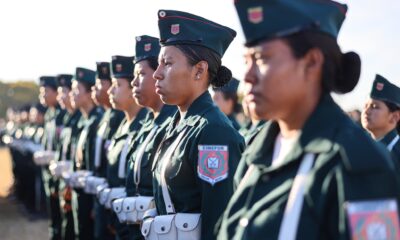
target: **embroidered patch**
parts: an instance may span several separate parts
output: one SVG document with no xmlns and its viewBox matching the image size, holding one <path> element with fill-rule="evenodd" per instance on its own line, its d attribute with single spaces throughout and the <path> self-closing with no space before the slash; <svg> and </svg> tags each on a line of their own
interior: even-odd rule
<svg viewBox="0 0 400 240">
<path fill-rule="evenodd" d="M 144 51 L 148 52 L 149 51 L 151 50 L 151 43 L 147 43 L 149 44 L 145 44 L 144 47 Z"/>
<path fill-rule="evenodd" d="M 116 64 L 116 70 L 117 72 L 121 72 L 122 70 L 122 64 Z"/>
<path fill-rule="evenodd" d="M 353 240 L 364 239 L 400 239 L 399 221 L 398 210 L 396 200 L 390 199 L 384 200 L 365 201 L 355 202 L 349 202 L 345 204 L 352 237 Z"/>
<path fill-rule="evenodd" d="M 263 21 L 263 8 L 261 7 L 253 7 L 248 9 L 248 18 L 249 22 L 254 23 L 252 24 L 257 24 Z"/>
<path fill-rule="evenodd" d="M 384 83 L 379 83 L 379 81 L 376 85 L 376 89 L 379 91 L 382 91 L 384 87 Z"/>
<path fill-rule="evenodd" d="M 171 27 L 171 32 L 174 36 L 175 35 L 179 34 L 180 30 L 180 25 L 178 24 L 172 24 Z"/>
<path fill-rule="evenodd" d="M 102 73 L 104 74 L 108 74 L 108 68 L 106 67 L 102 67 Z"/>
<path fill-rule="evenodd" d="M 198 176 L 203 180 L 208 182 L 212 185 L 225 179 L 228 177 L 228 146 L 218 145 L 199 145 L 198 148 L 199 152 L 198 163 Z"/>
</svg>

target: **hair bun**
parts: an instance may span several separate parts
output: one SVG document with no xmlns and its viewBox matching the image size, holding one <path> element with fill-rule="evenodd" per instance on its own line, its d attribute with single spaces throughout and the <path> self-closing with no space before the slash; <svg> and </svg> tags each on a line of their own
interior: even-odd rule
<svg viewBox="0 0 400 240">
<path fill-rule="evenodd" d="M 357 53 L 353 52 L 347 52 L 342 55 L 342 75 L 338 79 L 334 90 L 337 92 L 342 93 L 347 93 L 353 90 L 357 84 L 358 83 L 361 71 L 361 61 L 360 57 Z"/>
<path fill-rule="evenodd" d="M 211 83 L 213 86 L 217 88 L 222 87 L 228 83 L 232 78 L 232 74 L 231 70 L 224 66 L 220 66 L 218 70 L 217 74 L 215 78 Z"/>
</svg>

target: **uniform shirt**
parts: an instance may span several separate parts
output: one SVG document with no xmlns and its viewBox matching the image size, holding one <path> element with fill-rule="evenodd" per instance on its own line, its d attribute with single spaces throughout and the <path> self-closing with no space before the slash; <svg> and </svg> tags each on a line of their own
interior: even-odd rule
<svg viewBox="0 0 400 240">
<path fill-rule="evenodd" d="M 126 171 L 129 156 L 127 154 L 124 160 L 126 163 L 120 162 L 121 158 L 122 151 L 126 143 L 126 139 L 131 135 L 131 141 L 133 140 L 141 128 L 143 124 L 143 120 L 145 119 L 147 112 L 146 108 L 142 108 L 138 113 L 133 121 L 129 124 L 126 119 L 122 121 L 116 133 L 113 137 L 111 143 L 108 148 L 107 159 L 108 157 L 107 176 L 107 181 L 110 188 L 117 187 L 125 186 L 125 176 L 120 178 L 119 174 L 120 166 L 122 163 L 123 170 Z M 128 131 L 124 130 L 126 127 L 128 123 Z"/>
<path fill-rule="evenodd" d="M 124 113 L 118 110 L 110 108 L 105 111 L 101 120 L 99 124 L 98 123 L 98 128 L 96 138 L 96 144 L 100 144 L 95 146 L 95 162 L 98 154 L 99 160 L 99 165 L 96 169 L 96 175 L 100 177 L 105 177 L 106 175 L 107 161 L 108 163 L 107 156 L 107 150 L 110 144 L 111 144 L 111 140 L 118 128 L 124 118 Z"/>
<path fill-rule="evenodd" d="M 133 152 L 131 153 L 128 165 L 126 184 L 126 191 L 128 196 L 134 196 L 138 195 L 147 196 L 153 196 L 152 177 L 152 173 L 151 169 L 155 153 L 159 144 L 164 136 L 166 129 L 177 110 L 176 106 L 164 105 L 161 110 L 158 116 L 154 119 L 153 115 L 150 111 L 143 126 L 135 140 L 131 144 L 130 148 Z M 153 138 L 148 142 L 145 148 L 141 159 L 140 176 L 140 183 L 137 190 L 134 181 L 134 172 L 133 172 L 138 152 L 146 138 L 155 126 L 158 126 Z"/>
<path fill-rule="evenodd" d="M 46 150 L 56 151 L 60 135 L 63 124 L 63 119 L 66 112 L 66 111 L 61 109 L 59 105 L 58 105 L 54 108 L 48 108 L 46 112 L 44 117 L 45 121 L 44 134 L 42 140 L 42 144 L 45 149 Z"/>
<path fill-rule="evenodd" d="M 400 171 L 400 139 L 394 139 L 399 135 L 396 129 L 393 129 L 393 130 L 386 134 L 383 138 L 378 141 L 379 142 L 385 146 L 387 149 L 392 143 L 393 141 L 394 145 L 392 145 L 392 149 L 388 149 L 391 153 L 392 157 L 396 164 L 399 169 L 399 173 Z"/>
<path fill-rule="evenodd" d="M 172 155 L 167 166 L 165 176 L 171 198 L 176 212 L 191 213 L 201 213 L 201 238 L 209 240 L 215 239 L 214 227 L 226 206 L 233 192 L 232 179 L 242 152 L 245 146 L 244 140 L 232 126 L 229 120 L 214 104 L 208 91 L 206 91 L 191 104 L 184 118 L 179 120 L 180 116 L 179 111 L 174 117 L 160 146 L 152 167 L 154 174 L 153 181 L 154 195 L 158 214 L 163 215 L 167 214 L 162 193 L 160 174 L 162 163 L 161 159 L 168 148 L 182 131 L 186 131 Z M 207 164 L 211 164 L 209 169 Z M 208 172 L 208 178 L 205 177 Z"/>
<path fill-rule="evenodd" d="M 79 135 L 77 144 L 76 148 L 75 163 L 75 169 L 81 170 L 85 170 L 94 171 L 94 156 L 95 142 L 97 130 L 98 125 L 101 119 L 103 112 L 101 108 L 97 107 L 93 107 L 89 114 L 88 118 L 82 117 L 81 118 L 78 124 L 78 128 L 82 129 Z M 80 142 L 81 142 L 81 146 L 79 146 Z"/>
<path fill-rule="evenodd" d="M 234 113 L 230 114 L 227 116 L 229 120 L 230 120 L 232 125 L 236 130 L 240 130 L 241 127 L 236 118 L 234 114 L 232 114 Z"/>
<path fill-rule="evenodd" d="M 256 136 L 260 131 L 262 129 L 266 122 L 265 120 L 261 120 L 254 124 L 250 121 L 243 127 L 239 130 L 239 132 L 244 138 L 247 146 L 249 146 L 252 142 Z"/>
<path fill-rule="evenodd" d="M 72 114 L 67 112 L 64 117 L 64 124 L 60 134 L 60 140 L 57 147 L 58 156 L 58 160 L 61 161 L 69 160 L 70 162 L 74 158 L 70 158 L 75 154 L 72 153 L 71 148 L 73 141 L 73 132 L 77 133 L 76 129 L 79 121 L 81 117 L 81 112 L 77 110 L 72 113 Z"/>
<path fill-rule="evenodd" d="M 218 238 L 222 240 L 229 239 L 277 239 L 290 191 L 301 161 L 305 153 L 315 153 L 316 157 L 312 168 L 307 177 L 303 205 L 301 210 L 296 239 L 350 239 L 351 235 L 345 208 L 346 204 L 361 201 L 388 199 L 399 201 L 399 186 L 393 165 L 387 152 L 379 146 L 351 121 L 333 101 L 329 95 L 325 95 L 306 122 L 297 142 L 282 164 L 278 166 L 271 166 L 274 141 L 280 130 L 277 122 L 269 122 L 246 151 L 243 155 L 235 179 L 241 179 L 240 184 L 233 195 L 223 216 Z"/>
</svg>

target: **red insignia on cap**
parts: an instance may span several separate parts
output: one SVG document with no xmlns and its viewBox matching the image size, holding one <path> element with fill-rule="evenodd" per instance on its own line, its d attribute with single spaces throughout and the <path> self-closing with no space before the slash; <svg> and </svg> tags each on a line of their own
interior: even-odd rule
<svg viewBox="0 0 400 240">
<path fill-rule="evenodd" d="M 228 146 L 212 145 L 199 145 L 198 148 L 199 152 L 198 165 L 198 176 L 203 180 L 210 183 L 212 185 L 225 179 L 228 177 Z"/>
<path fill-rule="evenodd" d="M 108 68 L 106 67 L 102 67 L 102 73 L 104 74 L 108 74 Z"/>
<path fill-rule="evenodd" d="M 61 85 L 65 85 L 65 80 L 66 79 L 62 78 L 60 80 Z"/>
<path fill-rule="evenodd" d="M 179 34 L 180 30 L 180 25 L 178 24 L 172 24 L 171 27 L 171 32 L 174 36 L 175 35 Z"/>
<path fill-rule="evenodd" d="M 122 65 L 120 64 L 116 64 L 116 70 L 117 72 L 121 72 L 122 70 Z"/>
<path fill-rule="evenodd" d="M 384 87 L 384 83 L 379 83 L 379 81 L 376 85 L 376 89 L 379 91 L 382 91 Z"/>
<path fill-rule="evenodd" d="M 263 8 L 261 7 L 253 7 L 248 9 L 248 18 L 249 22 L 256 24 L 257 24 L 263 21 Z"/>
<path fill-rule="evenodd" d="M 81 71 L 78 72 L 78 77 L 82 78 L 84 75 L 85 74 Z"/>
<path fill-rule="evenodd" d="M 144 51 L 148 52 L 149 51 L 151 50 L 151 43 L 147 43 L 149 44 L 145 44 L 144 47 Z"/>
</svg>

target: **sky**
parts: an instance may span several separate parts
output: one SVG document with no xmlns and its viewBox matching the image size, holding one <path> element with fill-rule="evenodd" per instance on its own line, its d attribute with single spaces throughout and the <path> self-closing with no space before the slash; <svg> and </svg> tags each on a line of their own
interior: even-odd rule
<svg viewBox="0 0 400 240">
<path fill-rule="evenodd" d="M 135 37 L 141 35 L 158 36 L 157 13 L 158 9 L 170 9 L 190 12 L 235 29 L 239 33 L 223 57 L 223 64 L 231 69 L 236 78 L 243 79 L 245 69 L 243 57 L 244 50 L 243 46 L 244 38 L 232 0 L 147 0 L 143 1 L 131 0 L 17 0 L 9 1 L 3 0 L 0 4 L 0 80 L 5 81 L 28 80 L 37 80 L 42 75 L 54 75 L 62 73 L 73 73 L 77 66 L 95 69 L 95 61 L 111 61 L 111 55 L 134 55 Z M 346 110 L 361 108 L 369 93 L 375 74 L 379 73 L 400 87 L 400 68 L 398 58 L 400 54 L 400 0 L 353 0 L 349 1 L 339 0 L 350 7 L 338 38 L 339 44 L 344 52 L 355 51 L 362 57 L 362 71 L 359 83 L 353 92 L 343 95 L 334 95 L 336 101 Z"/>
</svg>

